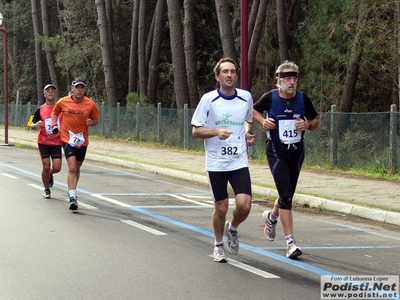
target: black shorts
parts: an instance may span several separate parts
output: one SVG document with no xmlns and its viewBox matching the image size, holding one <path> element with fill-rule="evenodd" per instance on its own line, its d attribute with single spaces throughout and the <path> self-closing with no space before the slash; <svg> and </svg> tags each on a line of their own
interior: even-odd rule
<svg viewBox="0 0 400 300">
<path fill-rule="evenodd" d="M 208 171 L 208 175 L 211 188 L 215 201 L 219 201 L 228 198 L 228 193 L 227 186 L 228 182 L 229 182 L 235 194 L 235 195 L 243 193 L 244 194 L 252 195 L 251 181 L 248 167 L 247 167 L 232 171 L 217 172 L 213 171 Z"/>
<path fill-rule="evenodd" d="M 48 145 L 40 144 L 39 142 L 38 146 L 41 159 L 46 159 L 51 157 L 53 159 L 61 159 L 62 157 L 62 155 L 61 146 L 55 145 Z"/>
<path fill-rule="evenodd" d="M 62 144 L 63 144 L 64 153 L 67 160 L 70 157 L 75 156 L 77 161 L 83 162 L 85 158 L 87 149 L 87 146 L 82 146 L 78 148 L 76 147 L 74 147 L 67 143 L 63 142 Z"/>
</svg>

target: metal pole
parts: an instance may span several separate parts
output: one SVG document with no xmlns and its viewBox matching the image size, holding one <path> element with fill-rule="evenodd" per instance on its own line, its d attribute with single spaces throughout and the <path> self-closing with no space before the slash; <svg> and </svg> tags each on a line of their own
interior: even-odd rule
<svg viewBox="0 0 400 300">
<path fill-rule="evenodd" d="M 241 88 L 247 90 L 248 88 L 248 0 L 242 0 L 241 3 Z"/>
<path fill-rule="evenodd" d="M 160 101 L 157 105 L 157 117 L 158 121 L 157 121 L 158 141 L 159 145 L 163 140 L 162 135 L 162 107 Z"/>
<path fill-rule="evenodd" d="M 389 142 L 389 163 L 391 171 L 391 173 L 395 173 L 396 172 L 398 168 L 397 163 L 398 159 L 397 146 L 397 118 L 398 120 L 397 106 L 393 103 L 390 107 L 390 121 Z"/>
<path fill-rule="evenodd" d="M 336 105 L 332 105 L 331 108 L 331 165 L 332 167 L 336 167 L 338 162 L 337 150 L 338 144 L 338 138 L 337 121 L 338 115 Z"/>
<path fill-rule="evenodd" d="M 189 121 L 188 108 L 188 104 L 184 104 L 184 111 L 183 109 L 184 116 L 183 121 L 184 119 L 184 148 L 185 150 L 188 149 L 189 143 L 189 127 L 190 129 Z"/>
<path fill-rule="evenodd" d="M 8 50 L 8 34 L 6 30 L 7 29 L 1 28 L 0 29 L 4 34 L 4 98 L 5 104 L 4 102 L 5 116 L 5 144 L 8 144 L 8 100 Z"/>
</svg>

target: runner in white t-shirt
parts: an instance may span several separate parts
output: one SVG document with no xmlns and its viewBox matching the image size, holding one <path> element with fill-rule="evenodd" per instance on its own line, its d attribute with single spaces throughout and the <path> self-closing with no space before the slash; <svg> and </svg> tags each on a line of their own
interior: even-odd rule
<svg viewBox="0 0 400 300">
<path fill-rule="evenodd" d="M 247 217 L 251 208 L 252 195 L 250 175 L 248 165 L 248 156 L 247 147 L 254 143 L 255 136 L 251 131 L 253 124 L 253 100 L 251 94 L 247 91 L 235 88 L 238 75 L 238 67 L 232 58 L 223 58 L 216 65 L 214 69 L 215 77 L 221 87 L 203 95 L 194 113 L 191 123 L 193 127 L 193 136 L 204 139 L 206 154 L 206 169 L 214 198 L 214 211 L 212 217 L 215 239 L 213 261 L 222 262 L 228 261 L 224 251 L 223 234 L 225 233 L 228 240 L 228 251 L 235 254 L 239 251 L 239 243 L 237 233 L 237 228 Z M 228 181 L 235 194 L 235 200 L 236 204 L 231 221 L 226 221 L 226 216 L 229 204 L 228 193 Z"/>
</svg>

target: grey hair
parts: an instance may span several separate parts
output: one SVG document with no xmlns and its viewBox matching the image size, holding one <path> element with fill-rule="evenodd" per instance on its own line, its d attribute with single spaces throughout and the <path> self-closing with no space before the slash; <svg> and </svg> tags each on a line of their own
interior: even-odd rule
<svg viewBox="0 0 400 300">
<path fill-rule="evenodd" d="M 287 69 L 291 69 L 298 73 L 299 72 L 299 68 L 294 62 L 286 60 L 280 65 L 278 67 L 276 71 L 276 77 L 277 81 L 276 85 L 279 89 L 280 85 L 279 74 L 283 72 Z"/>
</svg>

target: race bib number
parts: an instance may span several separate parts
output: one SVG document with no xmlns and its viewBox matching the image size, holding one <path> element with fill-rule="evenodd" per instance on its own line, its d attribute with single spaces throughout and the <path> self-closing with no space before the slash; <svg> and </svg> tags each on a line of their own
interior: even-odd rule
<svg viewBox="0 0 400 300">
<path fill-rule="evenodd" d="M 44 122 L 47 135 L 48 134 L 52 134 L 51 118 L 47 118 L 45 120 L 44 118 Z"/>
<path fill-rule="evenodd" d="M 44 120 L 44 124 L 46 131 L 47 134 L 53 134 L 52 131 L 52 125 L 51 118 L 47 118 L 45 119 Z M 57 123 L 58 127 L 60 127 L 59 119 L 58 118 Z"/>
<path fill-rule="evenodd" d="M 76 134 L 69 130 L 69 139 L 68 144 L 69 144 L 73 147 L 79 147 L 83 145 L 85 141 L 85 139 L 83 133 L 83 132 L 78 133 Z"/>
<path fill-rule="evenodd" d="M 217 159 L 220 161 L 231 161 L 238 158 L 241 153 L 241 147 L 242 143 L 239 136 L 237 135 L 231 135 L 228 139 L 224 140 L 219 140 L 218 138 L 218 148 Z"/>
<path fill-rule="evenodd" d="M 279 120 L 279 137 L 282 142 L 286 144 L 290 144 L 300 142 L 301 140 L 301 135 L 297 128 L 296 127 L 296 121 L 298 120 Z"/>
</svg>

